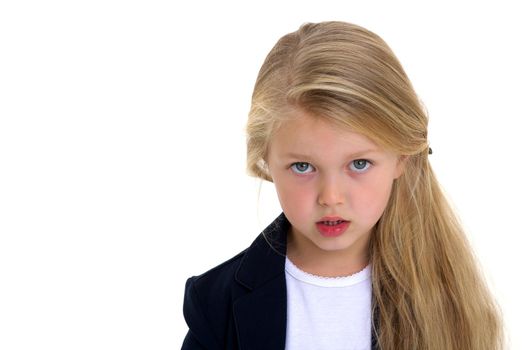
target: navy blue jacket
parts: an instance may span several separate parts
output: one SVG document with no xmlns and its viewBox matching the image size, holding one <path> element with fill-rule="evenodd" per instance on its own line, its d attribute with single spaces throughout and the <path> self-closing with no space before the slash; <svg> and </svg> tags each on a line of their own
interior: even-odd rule
<svg viewBox="0 0 525 350">
<path fill-rule="evenodd" d="M 287 234 L 290 224 L 282 212 L 256 239 L 250 247 L 224 263 L 199 276 L 189 278 L 186 283 L 183 310 L 184 316 L 189 329 L 182 346 L 182 350 L 206 349 L 211 350 L 254 350 L 258 349 L 273 350 L 285 350 L 287 310 L 287 298 L 285 272 L 285 262 Z M 372 331 L 372 348 L 376 348 L 374 335 Z"/>
</svg>

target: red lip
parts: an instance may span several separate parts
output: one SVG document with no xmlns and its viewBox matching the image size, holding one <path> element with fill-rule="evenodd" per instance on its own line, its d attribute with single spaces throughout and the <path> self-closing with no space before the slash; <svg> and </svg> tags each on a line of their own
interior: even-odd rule
<svg viewBox="0 0 525 350">
<path fill-rule="evenodd" d="M 348 221 L 344 221 L 336 225 L 328 225 L 321 222 L 316 223 L 317 228 L 320 234 L 326 237 L 336 237 L 343 234 L 347 229 L 351 223 Z"/>
</svg>

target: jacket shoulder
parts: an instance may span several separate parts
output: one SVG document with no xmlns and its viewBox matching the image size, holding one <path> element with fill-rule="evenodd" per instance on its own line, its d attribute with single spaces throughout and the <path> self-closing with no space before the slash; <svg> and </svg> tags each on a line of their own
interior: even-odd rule
<svg viewBox="0 0 525 350">
<path fill-rule="evenodd" d="M 192 335 L 206 348 L 222 348 L 226 340 L 227 329 L 232 326 L 232 303 L 235 298 L 240 292 L 238 285 L 235 281 L 235 274 L 248 248 L 228 260 L 216 266 L 200 275 L 191 277 L 187 279 L 186 283 L 183 309 L 184 317 Z"/>
<path fill-rule="evenodd" d="M 221 291 L 226 286 L 232 283 L 235 277 L 235 274 L 248 248 L 233 257 L 225 261 L 205 272 L 199 275 L 189 278 L 188 281 L 191 280 L 197 290 L 213 289 L 215 293 Z"/>
</svg>

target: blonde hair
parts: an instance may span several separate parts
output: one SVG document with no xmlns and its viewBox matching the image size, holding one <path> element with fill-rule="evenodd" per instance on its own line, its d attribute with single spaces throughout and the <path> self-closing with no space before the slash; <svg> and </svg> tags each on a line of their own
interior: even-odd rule
<svg viewBox="0 0 525 350">
<path fill-rule="evenodd" d="M 503 323 L 499 307 L 489 291 L 480 268 L 459 221 L 441 189 L 428 160 L 427 126 L 428 118 L 403 68 L 387 44 L 377 35 L 359 26 L 343 22 L 305 23 L 295 32 L 283 36 L 272 49 L 262 65 L 255 84 L 247 127 L 247 170 L 250 175 L 272 182 L 265 160 L 273 134 L 289 116 L 288 110 L 298 108 L 309 114 L 365 135 L 382 147 L 408 157 L 403 175 L 394 181 L 389 202 L 372 235 L 369 248 L 372 266 L 373 312 L 377 324 L 373 329 L 377 337 L 379 349 L 385 350 L 418 349 L 460 349 L 491 350 L 504 348 Z"/>
</svg>

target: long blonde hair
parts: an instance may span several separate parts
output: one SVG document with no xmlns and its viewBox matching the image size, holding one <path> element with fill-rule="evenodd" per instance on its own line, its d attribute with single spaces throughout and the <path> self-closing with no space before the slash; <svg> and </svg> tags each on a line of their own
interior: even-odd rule
<svg viewBox="0 0 525 350">
<path fill-rule="evenodd" d="M 429 146 L 427 138 L 428 117 L 400 63 L 386 43 L 377 35 L 359 26 L 343 22 L 305 23 L 296 31 L 281 38 L 266 57 L 256 80 L 247 127 L 247 169 L 249 174 L 271 182 L 265 158 L 272 135 L 287 118 L 286 109 L 299 108 L 311 115 L 322 118 L 365 135 L 382 147 L 408 157 L 403 175 L 394 181 L 389 202 L 371 237 L 370 252 L 372 266 L 373 312 L 377 324 L 373 328 L 378 340 L 379 350 L 419 349 L 462 349 L 488 350 L 502 349 L 504 345 L 503 323 L 499 307 L 489 291 L 480 268 L 459 221 L 443 193 L 428 160 Z"/>
</svg>

